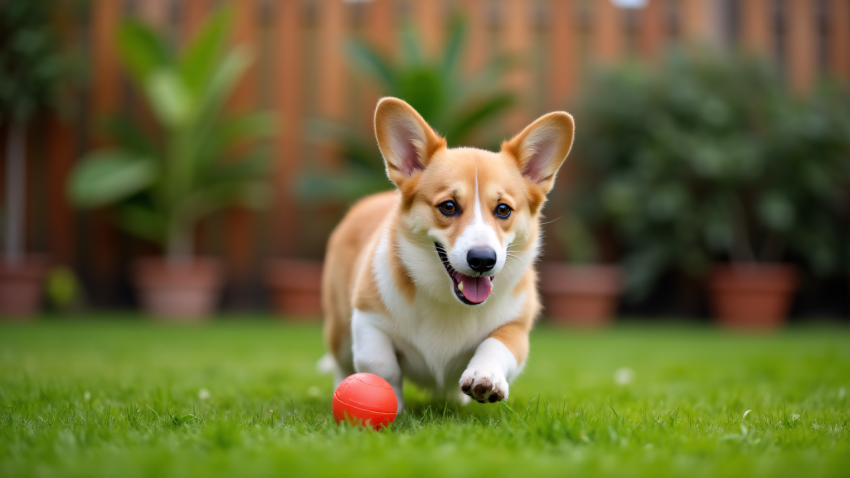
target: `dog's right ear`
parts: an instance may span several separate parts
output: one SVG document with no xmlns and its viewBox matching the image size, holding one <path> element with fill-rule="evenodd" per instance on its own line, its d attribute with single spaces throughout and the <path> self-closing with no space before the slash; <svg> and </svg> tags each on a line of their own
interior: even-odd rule
<svg viewBox="0 0 850 478">
<path fill-rule="evenodd" d="M 378 101 L 374 119 L 375 132 L 378 144 L 385 161 L 388 177 L 398 186 L 427 167 L 428 162 L 435 152 L 447 145 L 444 138 L 440 137 L 410 105 L 402 100 L 391 97 L 385 97 Z"/>
</svg>

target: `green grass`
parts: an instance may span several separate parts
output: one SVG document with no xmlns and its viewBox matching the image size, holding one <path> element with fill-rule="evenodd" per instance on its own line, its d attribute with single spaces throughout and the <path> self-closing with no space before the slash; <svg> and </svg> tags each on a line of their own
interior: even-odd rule
<svg viewBox="0 0 850 478">
<path fill-rule="evenodd" d="M 850 476 L 850 331 L 846 328 L 793 329 L 779 334 L 758 336 L 728 334 L 706 328 L 620 328 L 600 333 L 579 333 L 542 327 L 533 334 L 531 359 L 523 375 L 513 384 L 508 404 L 456 406 L 430 401 L 426 392 L 407 387 L 408 408 L 389 431 L 376 432 L 335 425 L 330 413 L 331 377 L 316 374 L 314 364 L 323 352 L 320 328 L 258 321 L 222 322 L 200 327 L 171 327 L 124 320 L 70 323 L 50 321 L 30 326 L 0 326 L 0 476 L 260 476 L 305 475 L 511 476 L 545 475 L 602 476 Z M 622 367 L 633 371 L 631 383 L 618 384 L 614 377 Z"/>
</svg>

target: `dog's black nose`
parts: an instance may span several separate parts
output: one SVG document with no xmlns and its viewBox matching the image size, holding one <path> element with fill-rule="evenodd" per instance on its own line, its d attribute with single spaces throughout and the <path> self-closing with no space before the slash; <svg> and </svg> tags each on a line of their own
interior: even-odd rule
<svg viewBox="0 0 850 478">
<path fill-rule="evenodd" d="M 467 256 L 467 261 L 470 268 L 477 272 L 482 273 L 490 270 L 495 266 L 497 259 L 496 253 L 493 249 L 487 248 L 478 248 L 469 250 Z"/>
</svg>

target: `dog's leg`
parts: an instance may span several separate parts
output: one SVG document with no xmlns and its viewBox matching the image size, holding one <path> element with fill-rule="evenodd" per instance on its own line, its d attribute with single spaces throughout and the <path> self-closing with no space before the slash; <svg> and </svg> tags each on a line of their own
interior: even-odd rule
<svg viewBox="0 0 850 478">
<path fill-rule="evenodd" d="M 459 382 L 462 392 L 481 403 L 496 402 L 507 398 L 509 393 L 508 383 L 514 380 L 520 373 L 528 353 L 528 331 L 525 324 L 514 322 L 501 327 L 494 332 L 478 346 L 475 353 L 461 377 Z"/>
<path fill-rule="evenodd" d="M 397 359 L 396 352 L 391 339 L 384 331 L 379 328 L 378 324 L 386 319 L 377 314 L 359 311 L 355 309 L 352 318 L 353 357 L 355 370 L 359 373 L 371 373 L 379 376 L 386 380 L 392 387 L 397 398 L 398 412 L 402 411 L 404 407 L 402 392 L 402 375 L 400 366 Z"/>
</svg>

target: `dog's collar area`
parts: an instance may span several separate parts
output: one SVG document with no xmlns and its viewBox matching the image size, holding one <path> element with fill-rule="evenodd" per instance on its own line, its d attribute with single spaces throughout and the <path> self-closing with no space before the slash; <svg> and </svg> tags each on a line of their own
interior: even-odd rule
<svg viewBox="0 0 850 478">
<path fill-rule="evenodd" d="M 445 248 L 440 244 L 435 242 L 435 247 L 439 257 L 446 271 L 453 283 L 453 292 L 460 301 L 466 305 L 480 305 L 487 299 L 485 299 L 480 302 L 473 302 L 467 299 L 460 287 L 462 282 L 458 280 L 457 275 L 459 272 L 455 271 L 449 262 Z M 495 276 L 489 276 L 490 282 L 494 281 Z"/>
</svg>

